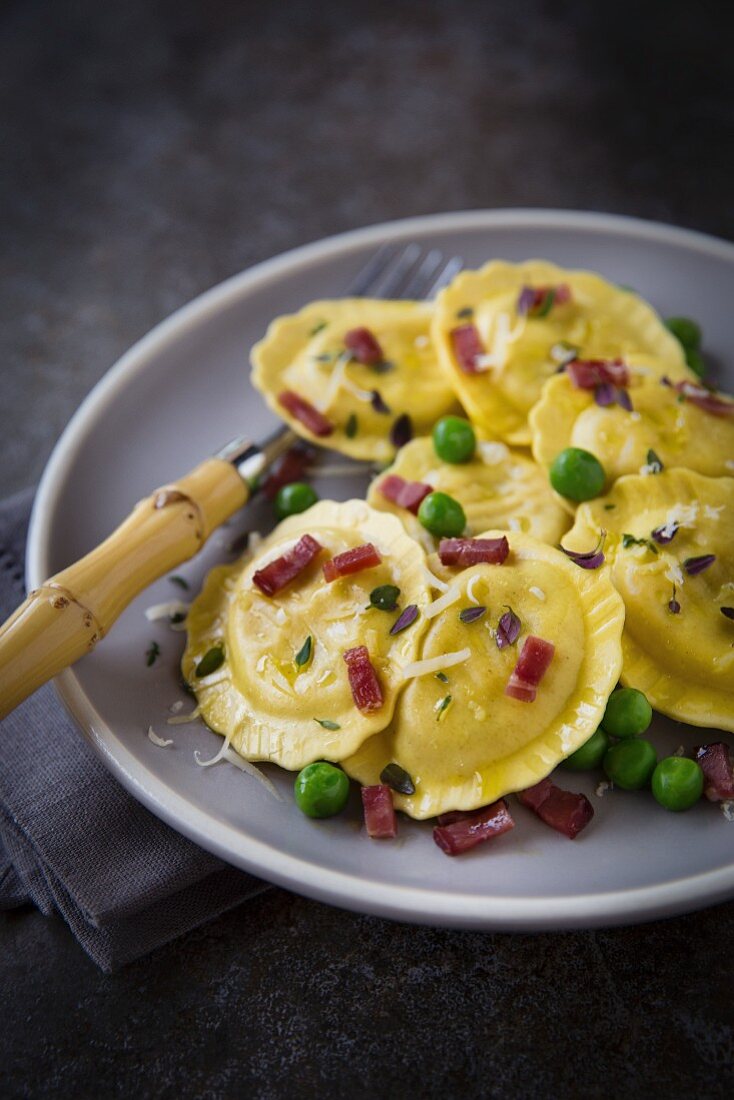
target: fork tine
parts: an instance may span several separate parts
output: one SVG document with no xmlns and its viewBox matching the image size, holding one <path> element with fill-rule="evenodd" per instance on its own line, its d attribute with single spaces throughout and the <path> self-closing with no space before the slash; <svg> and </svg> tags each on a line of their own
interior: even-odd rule
<svg viewBox="0 0 734 1100">
<path fill-rule="evenodd" d="M 411 242 L 406 245 L 391 243 L 383 244 L 358 273 L 347 289 L 348 296 L 415 299 L 429 299 L 445 286 L 463 266 L 463 259 L 456 255 L 445 261 L 441 250 L 434 248 L 425 253 L 417 243 Z"/>
<path fill-rule="evenodd" d="M 355 297 L 364 296 L 373 289 L 374 285 L 378 285 L 384 273 L 391 265 L 398 250 L 398 246 L 390 243 L 384 243 L 358 273 L 347 289 L 347 295 Z"/>
<path fill-rule="evenodd" d="M 415 243 L 406 244 L 376 291 L 377 296 L 385 298 L 394 298 L 402 296 L 400 292 L 407 280 L 421 254 L 421 247 Z"/>
<path fill-rule="evenodd" d="M 439 290 L 446 286 L 463 267 L 463 258 L 458 256 L 454 256 L 449 259 L 425 293 L 427 299 L 431 298 L 437 294 Z"/>
<path fill-rule="evenodd" d="M 413 300 L 417 300 L 426 296 L 426 288 L 432 286 L 444 261 L 443 253 L 438 249 L 431 249 L 424 256 L 403 288 L 402 297 Z"/>
</svg>

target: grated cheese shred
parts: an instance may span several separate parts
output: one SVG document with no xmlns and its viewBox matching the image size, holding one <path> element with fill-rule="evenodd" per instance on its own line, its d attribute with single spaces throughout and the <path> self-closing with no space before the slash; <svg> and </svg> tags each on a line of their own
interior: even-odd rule
<svg viewBox="0 0 734 1100">
<path fill-rule="evenodd" d="M 455 586 L 450 586 L 446 592 L 432 603 L 427 606 L 424 611 L 425 618 L 430 619 L 434 618 L 444 610 L 459 600 L 461 594 L 459 589 Z"/>
<path fill-rule="evenodd" d="M 402 670 L 403 679 L 408 679 L 430 674 L 461 664 L 471 656 L 471 650 L 468 646 L 461 650 L 413 662 L 405 666 Z"/>
<path fill-rule="evenodd" d="M 165 748 L 174 744 L 173 739 L 163 739 L 156 734 L 152 726 L 149 726 L 147 733 L 148 738 L 156 747 Z"/>
</svg>

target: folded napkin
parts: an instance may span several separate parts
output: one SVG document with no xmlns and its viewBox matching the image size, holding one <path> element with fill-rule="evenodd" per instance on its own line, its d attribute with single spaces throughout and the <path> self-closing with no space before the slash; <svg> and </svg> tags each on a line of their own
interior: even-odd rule
<svg viewBox="0 0 734 1100">
<path fill-rule="evenodd" d="M 109 971 L 146 953 L 268 888 L 266 884 L 221 862 L 169 828 L 133 799 L 106 770 L 68 717 L 49 683 L 0 724 L 0 908 L 12 908 L 32 901 L 46 915 L 59 911 L 86 952 L 104 970 Z M 0 504 L 0 621 L 4 620 L 24 597 L 23 567 L 26 533 L 33 493 L 23 492 Z"/>
</svg>

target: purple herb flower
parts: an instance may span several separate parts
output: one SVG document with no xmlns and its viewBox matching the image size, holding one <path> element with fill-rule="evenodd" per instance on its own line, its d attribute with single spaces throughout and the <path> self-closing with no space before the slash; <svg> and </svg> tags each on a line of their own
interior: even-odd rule
<svg viewBox="0 0 734 1100">
<path fill-rule="evenodd" d="M 419 613 L 417 605 L 409 605 L 403 611 L 390 630 L 390 635 L 395 635 L 406 629 L 414 623 L 418 617 Z"/>
<path fill-rule="evenodd" d="M 710 554 L 687 558 L 683 563 L 683 567 L 689 576 L 695 576 L 701 573 L 710 567 L 716 560 L 716 556 Z"/>
<path fill-rule="evenodd" d="M 593 551 L 585 552 L 577 552 L 567 549 L 561 545 L 560 548 L 573 562 L 582 568 L 591 570 L 599 567 L 604 563 L 605 559 L 603 548 L 606 532 L 602 531 L 597 546 Z"/>
<path fill-rule="evenodd" d="M 594 399 L 596 404 L 601 407 L 607 407 L 613 405 L 617 399 L 617 391 L 615 386 L 609 382 L 604 382 L 596 386 L 594 392 Z"/>
<path fill-rule="evenodd" d="M 399 416 L 393 424 L 390 434 L 390 440 L 395 447 L 399 448 L 410 442 L 413 436 L 412 420 L 408 413 L 404 413 Z"/>
<path fill-rule="evenodd" d="M 521 630 L 521 623 L 519 618 L 510 607 L 500 618 L 497 629 L 496 640 L 497 647 L 501 649 L 513 644 L 517 639 Z"/>
<path fill-rule="evenodd" d="M 380 414 L 389 415 L 391 411 L 388 405 L 386 404 L 379 391 L 375 389 L 371 391 L 371 405 L 374 411 Z"/>
<path fill-rule="evenodd" d="M 486 606 L 471 606 L 463 609 L 459 614 L 459 618 L 462 623 L 470 624 L 478 620 L 485 614 L 487 609 Z"/>
<path fill-rule="evenodd" d="M 651 531 L 651 536 L 654 541 L 661 545 L 667 545 L 672 541 L 678 532 L 680 526 L 675 522 L 663 525 Z"/>
</svg>

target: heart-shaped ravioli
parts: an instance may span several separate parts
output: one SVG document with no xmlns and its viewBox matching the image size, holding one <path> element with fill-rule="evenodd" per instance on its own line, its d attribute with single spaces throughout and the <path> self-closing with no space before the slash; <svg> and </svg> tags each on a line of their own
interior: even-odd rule
<svg viewBox="0 0 734 1100">
<path fill-rule="evenodd" d="M 407 683 L 390 727 L 367 741 L 342 766 L 363 784 L 376 784 L 385 766 L 394 762 L 411 777 L 414 794 L 395 793 L 395 804 L 413 817 L 424 818 L 453 810 L 472 810 L 511 792 L 532 786 L 587 740 L 597 728 L 621 667 L 621 636 L 625 608 L 604 567 L 585 571 L 558 550 L 524 534 L 509 535 L 510 553 L 501 564 L 478 564 L 455 571 L 448 591 L 426 611 L 431 623 L 421 639 L 419 660 L 404 671 Z M 489 532 L 481 538 L 496 539 L 499 532 Z"/>
<path fill-rule="evenodd" d="M 295 314 L 276 318 L 252 352 L 252 380 L 272 409 L 303 437 L 355 458 L 381 462 L 391 461 L 397 449 L 415 435 L 426 433 L 440 416 L 456 409 L 456 397 L 439 364 L 428 332 L 434 308 L 427 302 L 387 301 L 363 298 L 313 302 Z"/>
<path fill-rule="evenodd" d="M 626 615 L 623 643 L 622 683 L 644 691 L 654 708 L 673 718 L 694 725 L 734 731 L 734 478 L 709 478 L 685 469 L 670 469 L 654 475 L 621 477 L 607 496 L 579 506 L 575 526 L 564 538 L 564 544 L 576 550 L 587 550 L 605 530 L 605 553 L 610 563 L 613 582 L 624 600 Z"/>
<path fill-rule="evenodd" d="M 431 437 L 414 440 L 401 449 L 393 465 L 372 482 L 367 499 L 372 506 L 398 515 L 409 533 L 420 541 L 429 553 L 436 549 L 436 540 L 422 525 L 415 514 L 419 491 L 405 497 L 394 491 L 395 479 L 450 495 L 463 506 L 469 534 L 493 528 L 528 533 L 546 542 L 557 543 L 570 524 L 566 510 L 559 504 L 549 484 L 546 472 L 524 454 L 499 442 L 478 441 L 474 457 L 469 462 L 450 464 L 438 458 Z M 411 507 L 399 504 L 404 498 Z"/>
<path fill-rule="evenodd" d="M 213 569 L 187 617 L 188 641 L 182 664 L 184 676 L 195 691 L 202 717 L 212 729 L 230 738 L 232 747 L 247 759 L 271 761 L 296 770 L 317 759 L 338 760 L 354 752 L 365 739 L 384 728 L 392 718 L 397 697 L 404 684 L 401 668 L 416 659 L 422 631 L 427 627 L 423 612 L 431 597 L 424 553 L 395 517 L 374 511 L 365 502 L 355 500 L 342 503 L 320 502 L 307 511 L 282 522 L 262 544 L 252 561 Z"/>
<path fill-rule="evenodd" d="M 586 388 L 575 385 L 572 374 L 563 373 L 550 379 L 544 386 L 540 400 L 530 413 L 533 456 L 546 469 L 566 447 L 578 447 L 596 454 L 606 473 L 609 483 L 626 474 L 637 474 L 657 459 L 666 467 L 684 467 L 709 476 L 727 476 L 734 472 L 734 402 L 723 395 L 715 395 L 701 386 L 686 382 L 676 384 L 633 373 L 622 390 L 608 382 Z"/>
</svg>

